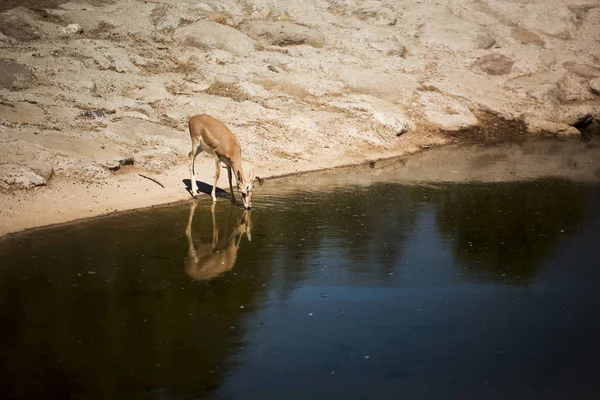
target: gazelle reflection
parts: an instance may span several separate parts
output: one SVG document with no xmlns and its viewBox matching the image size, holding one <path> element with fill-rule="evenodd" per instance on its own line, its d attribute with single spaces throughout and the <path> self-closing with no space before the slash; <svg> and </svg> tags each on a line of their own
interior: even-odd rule
<svg viewBox="0 0 600 400">
<path fill-rule="evenodd" d="M 234 267 L 237 257 L 237 253 L 244 233 L 246 234 L 248 241 L 251 241 L 251 214 L 249 210 L 244 210 L 243 214 L 238 218 L 228 239 L 226 244 L 219 245 L 219 230 L 216 222 L 215 211 L 216 202 L 212 204 L 211 208 L 213 231 L 212 244 L 203 243 L 195 246 L 192 235 L 192 223 L 197 202 L 192 201 L 186 232 L 188 244 L 188 255 L 186 269 L 186 273 L 194 280 L 211 280 Z M 230 217 L 234 206 L 230 207 Z"/>
</svg>

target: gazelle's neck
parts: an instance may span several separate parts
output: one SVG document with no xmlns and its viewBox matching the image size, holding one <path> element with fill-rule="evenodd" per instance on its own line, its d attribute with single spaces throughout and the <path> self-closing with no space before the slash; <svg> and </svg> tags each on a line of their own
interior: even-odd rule
<svg viewBox="0 0 600 400">
<path fill-rule="evenodd" d="M 243 170 L 241 161 L 237 160 L 232 162 L 232 167 L 234 171 L 238 186 L 243 187 L 246 185 L 246 178 Z"/>
</svg>

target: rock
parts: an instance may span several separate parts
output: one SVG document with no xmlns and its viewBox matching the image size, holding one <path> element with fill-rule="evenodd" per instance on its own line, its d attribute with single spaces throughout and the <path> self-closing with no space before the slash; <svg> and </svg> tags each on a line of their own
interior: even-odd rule
<svg viewBox="0 0 600 400">
<path fill-rule="evenodd" d="M 109 170 L 98 163 L 94 161 L 86 159 L 71 157 L 64 157 L 64 158 L 57 160 L 54 166 L 54 169 L 57 174 L 63 175 L 68 177 L 77 176 L 94 180 L 104 180 L 110 176 Z"/>
<path fill-rule="evenodd" d="M 368 95 L 350 95 L 341 97 L 332 104 L 353 114 L 359 113 L 366 113 L 374 121 L 394 131 L 395 135 L 399 136 L 411 129 L 415 129 L 415 124 L 407 118 L 402 109 L 396 105 Z"/>
<path fill-rule="evenodd" d="M 215 22 L 207 21 L 199 21 L 195 23 L 177 30 L 173 36 L 174 40 L 188 46 L 196 47 L 202 49 L 222 49 L 234 54 L 243 56 L 254 50 L 254 40 L 243 33 L 233 28 Z"/>
<path fill-rule="evenodd" d="M 390 9 L 382 6 L 381 2 L 377 1 L 366 1 L 362 5 L 351 12 L 352 15 L 371 24 L 375 25 L 392 26 L 396 24 L 397 20 L 396 13 Z"/>
<path fill-rule="evenodd" d="M 514 27 L 511 32 L 512 36 L 520 41 L 524 44 L 532 44 L 538 46 L 543 47 L 545 43 L 541 37 L 534 33 L 524 28 L 520 27 Z"/>
<path fill-rule="evenodd" d="M 10 188 L 21 189 L 29 189 L 36 186 L 41 186 L 47 183 L 46 179 L 31 168 L 25 166 L 13 164 L 0 164 L 0 186 L 6 189 Z"/>
<path fill-rule="evenodd" d="M 487 32 L 483 32 L 478 38 L 477 36 L 476 43 L 478 48 L 483 49 L 489 49 L 493 47 L 496 43 L 496 41 L 494 37 L 489 33 Z"/>
<path fill-rule="evenodd" d="M 23 102 L 19 102 L 11 103 L 5 102 L 0 105 L 0 119 L 14 123 L 37 124 L 43 124 L 45 118 L 44 111 L 36 105 Z"/>
<path fill-rule="evenodd" d="M 516 113 L 517 109 L 513 104 L 513 96 L 506 96 L 506 89 L 501 87 L 486 75 L 478 74 L 468 71 L 457 69 L 442 71 L 430 80 L 423 82 L 423 88 L 433 91 L 437 91 L 458 98 L 464 99 L 472 108 L 484 111 L 508 120 L 512 120 L 522 112 Z"/>
<path fill-rule="evenodd" d="M 29 41 L 37 39 L 41 37 L 41 35 L 36 27 L 36 23 L 31 11 L 23 7 L 16 7 L 0 14 L 0 32 L 6 36 L 14 39 L 18 41 Z"/>
<path fill-rule="evenodd" d="M 420 102 L 422 105 L 423 112 L 427 121 L 445 131 L 455 132 L 469 128 L 478 125 L 479 121 L 466 105 L 455 99 L 436 92 L 423 92 L 420 96 Z"/>
<path fill-rule="evenodd" d="M 558 100 L 563 103 L 581 102 L 595 99 L 594 96 L 590 90 L 589 80 L 576 75 L 567 73 L 562 77 L 558 83 L 557 88 L 554 92 Z"/>
<path fill-rule="evenodd" d="M 563 137 L 572 136 L 580 136 L 580 131 L 574 127 L 563 123 L 558 123 L 545 120 L 531 116 L 525 116 L 524 121 L 528 132 L 534 134 L 550 134 L 559 136 Z"/>
<path fill-rule="evenodd" d="M 388 28 L 376 27 L 373 26 L 361 29 L 352 36 L 358 39 L 363 43 L 373 48 L 382 52 L 387 55 L 399 56 L 402 57 L 405 53 L 405 48 L 394 31 Z"/>
<path fill-rule="evenodd" d="M 589 81 L 589 83 L 590 89 L 593 94 L 600 96 L 600 78 L 594 78 Z"/>
<path fill-rule="evenodd" d="M 73 23 L 75 24 L 70 24 L 65 27 L 60 28 L 60 35 L 63 37 L 69 37 L 74 35 L 83 33 L 83 29 L 79 24 Z"/>
<path fill-rule="evenodd" d="M 258 20 L 241 23 L 239 29 L 255 39 L 260 41 L 265 44 L 280 46 L 300 45 L 303 44 L 315 47 L 322 47 L 325 43 L 325 36 L 316 30 L 312 28 L 307 27 L 286 21 L 277 21 Z"/>
<path fill-rule="evenodd" d="M 28 85 L 34 78 L 28 67 L 24 65 L 5 59 L 0 59 L 0 76 L 0 89 L 17 87 L 15 88 L 21 88 Z"/>
<path fill-rule="evenodd" d="M 487 74 L 496 76 L 499 75 L 505 75 L 511 72 L 514 61 L 507 57 L 503 55 L 499 54 L 491 54 L 482 57 L 477 60 L 473 65 L 474 69 Z"/>
<path fill-rule="evenodd" d="M 351 65 L 332 65 L 324 68 L 324 70 L 337 80 L 344 82 L 349 88 L 356 92 L 373 95 L 377 96 L 384 100 L 391 101 L 409 101 L 418 86 L 415 76 L 410 74 L 394 73 L 394 74 L 370 68 L 362 68 Z"/>
<path fill-rule="evenodd" d="M 182 14 L 180 10 L 176 7 L 171 7 L 165 4 L 160 4 L 155 7 L 150 14 L 150 18 L 156 29 L 161 30 L 173 30 L 179 27 Z"/>
<path fill-rule="evenodd" d="M 211 61 L 217 64 L 222 65 L 233 63 L 234 59 L 233 55 L 229 52 L 224 50 L 216 49 L 206 54 L 206 58 Z"/>
<path fill-rule="evenodd" d="M 113 70 L 122 73 L 128 72 L 139 73 L 139 70 L 132 62 L 127 51 L 123 47 L 118 47 L 113 43 L 105 40 L 79 39 L 68 45 L 76 52 L 71 55 L 78 59 L 82 59 L 85 64 L 89 64 L 90 57 L 102 70 Z"/>
<path fill-rule="evenodd" d="M 588 78 L 595 78 L 600 77 L 600 68 L 593 67 L 585 64 L 573 62 L 565 62 L 563 65 L 566 69 L 575 74 L 581 77 Z"/>
<path fill-rule="evenodd" d="M 419 30 L 417 35 L 424 44 L 444 48 L 453 51 L 473 51 L 489 44 L 489 41 L 481 39 L 492 35 L 485 28 L 474 22 L 463 19 L 448 13 L 440 12 L 430 14 L 425 23 Z"/>
</svg>

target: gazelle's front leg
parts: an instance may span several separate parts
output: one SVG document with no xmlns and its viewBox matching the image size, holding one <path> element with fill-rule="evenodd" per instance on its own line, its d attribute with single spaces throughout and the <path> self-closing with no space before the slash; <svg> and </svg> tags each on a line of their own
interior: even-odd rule
<svg viewBox="0 0 600 400">
<path fill-rule="evenodd" d="M 194 166 L 195 162 L 195 159 L 198 153 L 198 148 L 194 145 L 193 144 L 192 151 L 189 153 L 188 158 L 188 163 L 190 175 L 190 179 L 191 193 L 194 198 L 198 198 L 197 197 L 198 188 L 195 180 L 195 170 Z"/>
<path fill-rule="evenodd" d="M 213 186 L 212 191 L 211 193 L 213 202 L 215 202 L 217 201 L 216 194 L 216 190 L 217 184 L 220 174 L 220 161 L 217 157 L 215 164 L 216 168 L 214 185 Z"/>
<path fill-rule="evenodd" d="M 232 197 L 232 203 L 235 203 L 236 202 L 234 193 L 232 185 L 232 167 L 230 166 L 227 167 L 229 184 L 230 189 L 230 193 Z"/>
</svg>

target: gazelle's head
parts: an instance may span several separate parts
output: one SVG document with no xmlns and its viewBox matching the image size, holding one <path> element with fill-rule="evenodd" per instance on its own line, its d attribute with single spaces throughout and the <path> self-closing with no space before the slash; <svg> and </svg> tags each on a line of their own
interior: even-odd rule
<svg viewBox="0 0 600 400">
<path fill-rule="evenodd" d="M 242 181 L 241 176 L 238 176 L 238 182 L 242 182 L 240 189 L 241 195 L 245 209 L 249 210 L 252 208 L 251 201 L 252 197 L 255 187 L 255 180 L 258 180 L 259 184 L 262 185 L 263 179 L 255 176 L 254 168 L 251 166 L 247 166 L 246 175 Z"/>
</svg>

